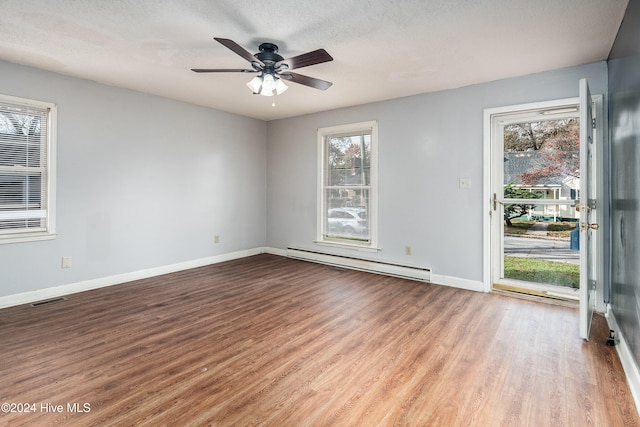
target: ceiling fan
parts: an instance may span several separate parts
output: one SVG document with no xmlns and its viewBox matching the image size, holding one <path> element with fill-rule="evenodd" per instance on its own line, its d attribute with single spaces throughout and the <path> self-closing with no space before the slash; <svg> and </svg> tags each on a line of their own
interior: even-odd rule
<svg viewBox="0 0 640 427">
<path fill-rule="evenodd" d="M 258 53 L 252 54 L 234 41 L 229 39 L 215 37 L 214 39 L 235 53 L 251 63 L 252 69 L 191 69 L 198 73 L 235 72 L 248 73 L 260 73 L 246 84 L 255 94 L 270 96 L 284 92 L 287 88 L 282 79 L 321 90 L 327 90 L 333 83 L 327 81 L 291 72 L 290 70 L 332 61 L 333 59 L 324 49 L 320 49 L 286 59 L 278 54 L 278 46 L 267 42 L 260 44 Z"/>
</svg>

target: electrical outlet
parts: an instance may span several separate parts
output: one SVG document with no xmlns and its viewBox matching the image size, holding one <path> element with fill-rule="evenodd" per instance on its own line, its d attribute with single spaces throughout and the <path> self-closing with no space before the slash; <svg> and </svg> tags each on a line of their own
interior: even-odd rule
<svg viewBox="0 0 640 427">
<path fill-rule="evenodd" d="M 217 244 L 220 242 L 220 237 L 219 235 L 215 235 L 214 238 L 214 243 Z"/>
<path fill-rule="evenodd" d="M 405 246 L 405 254 L 408 255 L 412 255 L 412 247 L 410 246 Z"/>
<path fill-rule="evenodd" d="M 471 183 L 470 178 L 460 178 L 459 183 L 459 188 L 464 189 L 470 189 L 471 187 Z"/>
<path fill-rule="evenodd" d="M 71 268 L 72 262 L 72 257 L 70 256 L 64 256 L 62 257 L 61 268 Z"/>
</svg>

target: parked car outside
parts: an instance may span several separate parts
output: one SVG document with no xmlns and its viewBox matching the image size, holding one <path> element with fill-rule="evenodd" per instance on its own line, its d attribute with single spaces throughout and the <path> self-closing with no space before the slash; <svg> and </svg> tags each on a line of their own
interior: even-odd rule
<svg viewBox="0 0 640 427">
<path fill-rule="evenodd" d="M 335 208 L 329 209 L 327 218 L 328 222 L 328 232 L 347 237 L 354 236 L 368 236 L 368 223 L 366 209 L 358 207 L 346 207 L 344 208 Z"/>
</svg>

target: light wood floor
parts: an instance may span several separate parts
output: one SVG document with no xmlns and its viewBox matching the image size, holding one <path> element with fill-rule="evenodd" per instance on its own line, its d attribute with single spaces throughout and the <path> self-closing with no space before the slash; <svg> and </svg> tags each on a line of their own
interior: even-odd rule
<svg viewBox="0 0 640 427">
<path fill-rule="evenodd" d="M 640 424 L 615 348 L 604 345 L 609 332 L 603 317 L 594 318 L 592 341 L 584 342 L 578 336 L 577 309 L 492 294 L 486 294 L 329 267 L 270 255 L 257 256 L 69 296 L 67 301 L 35 307 L 27 305 L 0 310 L 0 402 L 31 405 L 28 413 L 0 413 L 0 425 L 61 426 L 117 425 L 314 426 L 634 426 Z M 61 413 L 50 411 L 58 405 L 63 405 Z"/>
</svg>

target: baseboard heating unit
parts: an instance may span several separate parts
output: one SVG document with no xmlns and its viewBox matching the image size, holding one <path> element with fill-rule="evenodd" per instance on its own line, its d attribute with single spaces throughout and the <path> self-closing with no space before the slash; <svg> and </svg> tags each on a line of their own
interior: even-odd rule
<svg viewBox="0 0 640 427">
<path fill-rule="evenodd" d="M 287 248 L 287 257 L 307 261 L 340 267 L 364 271 L 426 282 L 430 282 L 431 278 L 431 269 L 417 266 L 405 265 L 370 259 L 359 258 L 350 256 L 330 254 L 306 249 L 296 248 Z"/>
</svg>

